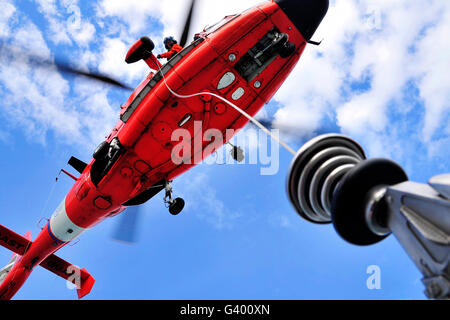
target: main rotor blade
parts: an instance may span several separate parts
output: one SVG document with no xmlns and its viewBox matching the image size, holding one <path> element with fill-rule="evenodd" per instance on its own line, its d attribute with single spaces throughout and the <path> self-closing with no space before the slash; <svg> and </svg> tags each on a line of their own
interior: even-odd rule
<svg viewBox="0 0 450 320">
<path fill-rule="evenodd" d="M 68 63 L 60 59 L 51 60 L 38 55 L 38 54 L 31 53 L 20 48 L 11 45 L 7 45 L 4 41 L 0 40 L 0 56 L 13 56 L 15 60 L 24 64 L 29 64 L 36 67 L 42 67 L 50 69 L 55 66 L 63 73 L 77 76 L 81 76 L 113 86 L 128 90 L 133 90 L 132 88 L 106 75 L 99 73 L 89 71 L 85 71 L 75 67 L 70 66 Z"/>
<path fill-rule="evenodd" d="M 184 47 L 186 45 L 189 34 L 192 21 L 193 14 L 195 6 L 196 0 L 192 0 L 191 3 L 190 7 L 185 23 L 182 34 L 180 40 L 180 46 Z"/>
<path fill-rule="evenodd" d="M 124 243 L 133 244 L 137 242 L 138 224 L 140 217 L 140 207 L 128 207 L 125 212 L 122 212 L 118 218 L 119 220 L 117 226 L 113 235 L 112 236 L 113 239 Z"/>
<path fill-rule="evenodd" d="M 62 72 L 73 75 L 82 76 L 104 83 L 117 87 L 128 90 L 132 90 L 134 89 L 110 77 L 103 74 L 88 71 L 84 71 L 70 66 L 63 62 L 55 60 L 56 67 Z"/>
<path fill-rule="evenodd" d="M 265 127 L 270 130 L 274 129 L 278 129 L 282 133 L 287 135 L 295 139 L 303 140 L 304 137 L 299 135 L 298 132 L 300 128 L 291 125 L 279 123 L 274 122 L 274 120 L 266 119 L 259 119 L 258 121 Z M 336 126 L 328 125 L 324 125 L 310 133 L 313 133 L 319 135 L 338 132 L 341 130 Z"/>
</svg>

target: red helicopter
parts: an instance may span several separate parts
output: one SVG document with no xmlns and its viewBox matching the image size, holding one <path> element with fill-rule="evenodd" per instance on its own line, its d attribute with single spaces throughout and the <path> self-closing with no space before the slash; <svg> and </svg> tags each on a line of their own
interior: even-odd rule
<svg viewBox="0 0 450 320">
<path fill-rule="evenodd" d="M 330 0 L 275 0 L 263 3 L 240 14 L 228 16 L 218 23 L 195 35 L 193 43 L 187 43 L 195 2 L 192 1 L 180 42 L 184 49 L 169 60 L 165 65 L 161 65 L 153 53 L 155 46 L 149 38 L 143 37 L 131 47 L 126 57 L 126 63 L 134 63 L 143 59 L 151 69 L 150 74 L 134 91 L 127 102 L 121 108 L 120 119 L 107 138 L 95 151 L 89 164 L 73 157 L 68 162 L 81 175 L 77 178 L 64 171 L 76 181 L 71 189 L 33 242 L 29 234 L 22 236 L 0 225 L 0 245 L 12 251 L 14 255 L 10 263 L 0 271 L 0 299 L 11 299 L 23 285 L 35 267 L 39 265 L 76 285 L 79 299 L 91 292 L 95 279 L 84 269 L 80 269 L 56 256 L 55 252 L 68 244 L 87 230 L 106 219 L 124 212 L 126 208 L 144 204 L 161 191 L 165 190 L 170 213 L 177 216 L 184 208 L 184 200 L 180 198 L 173 199 L 171 183 L 175 178 L 188 170 L 210 155 L 233 137 L 224 135 L 221 141 L 203 141 L 198 145 L 191 145 L 189 152 L 185 152 L 182 162 L 173 161 L 173 151 L 180 142 L 172 140 L 172 133 L 179 128 L 187 130 L 193 138 L 209 129 L 216 129 L 223 133 L 232 128 L 236 133 L 273 97 L 298 62 L 308 43 L 318 45 L 311 38 L 328 10 Z M 56 65 L 60 71 L 89 77 L 123 88 L 127 87 L 115 80 L 102 75 L 80 71 L 60 62 L 37 61 L 38 63 Z M 200 129 L 195 123 L 201 123 Z"/>
</svg>

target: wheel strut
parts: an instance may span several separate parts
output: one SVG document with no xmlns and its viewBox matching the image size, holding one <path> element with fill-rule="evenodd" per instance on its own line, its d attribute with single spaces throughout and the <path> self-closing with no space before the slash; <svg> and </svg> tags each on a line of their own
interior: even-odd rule
<svg viewBox="0 0 450 320">
<path fill-rule="evenodd" d="M 170 214 L 174 215 L 175 216 L 181 213 L 185 206 L 185 201 L 181 198 L 179 198 L 173 199 L 172 194 L 173 192 L 172 181 L 167 181 L 165 185 L 165 194 L 164 201 L 166 205 L 168 205 L 169 210 Z"/>
</svg>

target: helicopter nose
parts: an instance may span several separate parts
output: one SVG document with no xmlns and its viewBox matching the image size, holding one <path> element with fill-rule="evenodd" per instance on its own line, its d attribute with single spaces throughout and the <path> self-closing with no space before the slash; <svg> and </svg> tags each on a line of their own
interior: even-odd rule
<svg viewBox="0 0 450 320">
<path fill-rule="evenodd" d="M 329 7 L 329 0 L 274 0 L 289 18 L 307 41 L 311 39 L 327 12 Z"/>
</svg>

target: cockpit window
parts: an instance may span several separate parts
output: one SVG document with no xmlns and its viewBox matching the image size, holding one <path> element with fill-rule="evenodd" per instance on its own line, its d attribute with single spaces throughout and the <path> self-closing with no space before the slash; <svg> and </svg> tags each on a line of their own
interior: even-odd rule
<svg viewBox="0 0 450 320">
<path fill-rule="evenodd" d="M 227 16 L 223 19 L 215 24 L 214 25 L 205 27 L 204 32 L 208 34 L 212 33 L 216 31 L 238 16 L 238 14 L 233 14 L 235 15 L 231 15 Z"/>
</svg>

